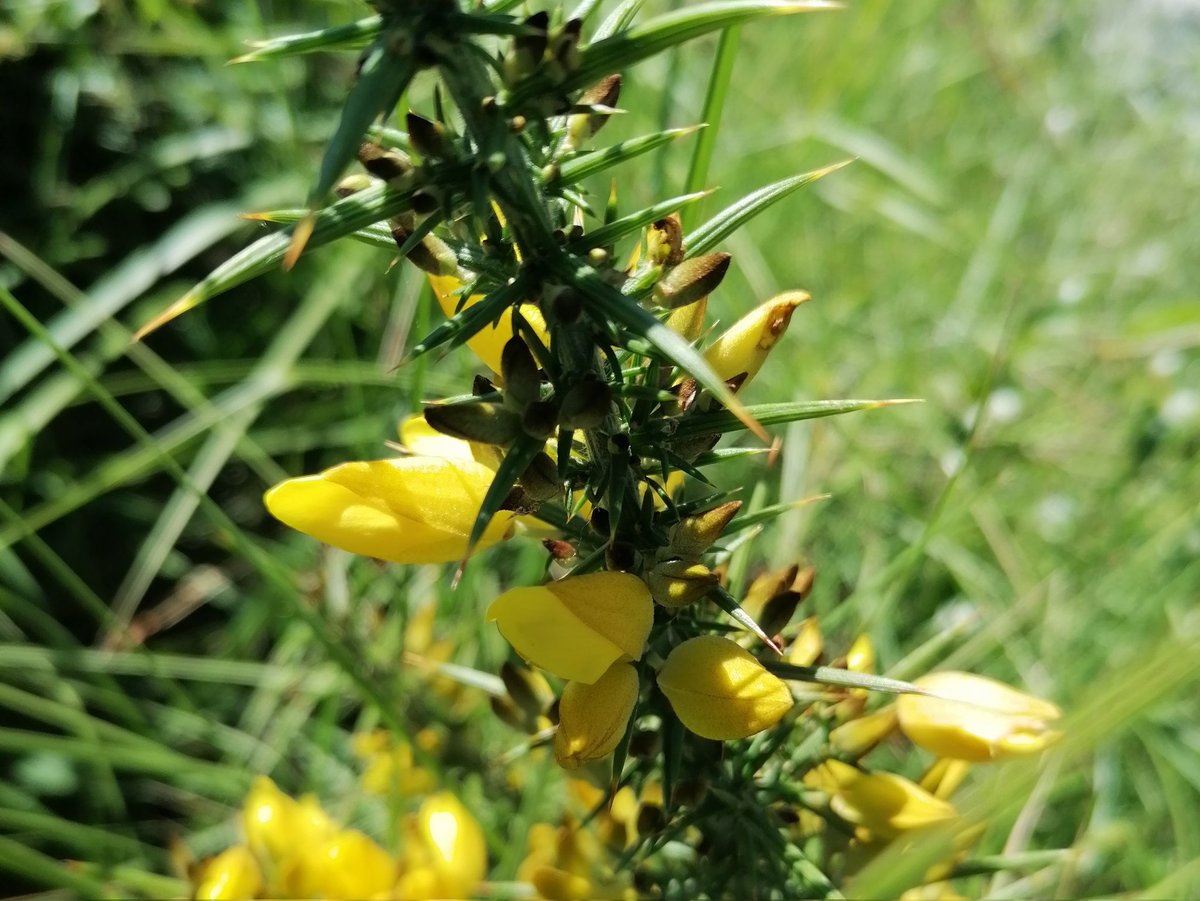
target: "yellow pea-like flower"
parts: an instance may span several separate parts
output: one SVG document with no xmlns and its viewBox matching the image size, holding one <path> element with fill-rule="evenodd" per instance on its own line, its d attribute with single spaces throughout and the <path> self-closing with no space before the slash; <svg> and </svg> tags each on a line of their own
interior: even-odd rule
<svg viewBox="0 0 1200 901">
<path fill-rule="evenodd" d="M 612 753 L 622 738 L 637 701 L 639 686 L 638 676 L 634 667 L 627 663 L 615 663 L 594 683 L 569 682 L 564 689 L 559 707 L 559 725 L 555 737 L 554 749 L 557 762 L 565 769 L 575 769 L 587 762 L 603 758 Z"/>
<path fill-rule="evenodd" d="M 448 792 L 440 792 L 426 798 L 417 813 L 417 832 L 424 846 L 427 868 L 436 874 L 440 897 L 453 898 L 468 898 L 487 874 L 487 848 L 482 830 L 474 818 L 456 797 Z"/>
<path fill-rule="evenodd" d="M 672 650 L 658 676 L 658 683 L 683 725 L 698 735 L 709 739 L 724 740 L 743 738 L 761 731 L 777 723 L 793 704 L 793 698 L 786 684 L 768 671 L 747 651 L 729 639 L 712 635 L 691 638 Z"/>
<path fill-rule="evenodd" d="M 398 878 L 398 862 L 381 847 L 366 835 L 356 830 L 343 830 L 334 835 L 318 848 L 307 850 L 297 849 L 296 866 L 289 889 L 302 897 L 319 897 L 335 899 L 370 898 L 390 892 Z"/>
<path fill-rule="evenodd" d="M 350 552 L 398 563 L 441 563 L 459 560 L 466 553 L 468 536 L 494 473 L 491 469 L 472 460 L 417 456 L 394 459 L 343 463 L 316 475 L 290 479 L 275 486 L 264 497 L 268 510 L 282 522 L 317 539 Z M 513 514 L 502 510 L 495 515 L 477 546 L 481 549 L 508 536 L 513 527 Z"/>
<path fill-rule="evenodd" d="M 564 679 L 587 684 L 595 683 L 616 661 L 640 658 L 653 621 L 653 604 L 648 586 L 636 576 L 618 572 L 601 572 L 571 577 L 539 586 L 512 589 L 499 597 L 488 607 L 487 620 L 496 622 L 501 633 L 526 661 Z"/>
<path fill-rule="evenodd" d="M 830 743 L 841 752 L 855 758 L 863 756 L 891 734 L 897 723 L 896 707 L 892 705 L 875 712 L 852 719 L 832 730 L 829 735 Z"/>
<path fill-rule="evenodd" d="M 883 772 L 867 773 L 849 764 L 835 760 L 828 760 L 819 768 L 831 789 L 830 805 L 832 810 L 848 822 L 866 829 L 873 838 L 889 840 L 907 831 L 952 821 L 958 816 L 952 804 L 934 796 L 916 784 L 895 774 Z"/>
<path fill-rule="evenodd" d="M 1061 735 L 1049 726 L 1062 715 L 1060 709 L 1048 701 L 1026 694 L 995 680 L 967 673 L 946 671 L 929 674 L 914 681 L 931 695 L 902 695 L 898 702 L 900 728 L 912 742 L 940 757 L 977 762 L 993 761 L 1040 752 Z"/>
<path fill-rule="evenodd" d="M 220 853 L 204 864 L 198 879 L 194 897 L 198 901 L 240 901 L 253 898 L 262 890 L 263 884 L 262 872 L 252 852 L 246 846 L 233 846 Z"/>
<path fill-rule="evenodd" d="M 466 342 L 475 354 L 495 373 L 501 372 L 501 358 L 504 345 L 514 336 L 511 308 L 506 308 L 494 323 L 489 323 Z M 458 276 L 442 276 L 430 275 L 429 280 L 438 303 L 448 318 L 455 315 L 460 298 L 455 292 L 463 286 Z M 549 332 L 540 310 L 535 304 L 520 304 L 521 314 L 545 344 L 549 345 Z M 466 309 L 483 300 L 483 295 L 471 295 L 462 308 Z"/>
<path fill-rule="evenodd" d="M 327 840 L 335 831 L 334 825 L 313 797 L 307 796 L 297 801 L 280 790 L 268 777 L 259 776 L 254 781 L 244 802 L 242 811 L 243 829 L 250 851 L 261 860 L 280 863 L 303 849 L 311 849 Z"/>
<path fill-rule="evenodd" d="M 742 389 L 756 376 L 771 350 L 775 346 L 789 326 L 793 312 L 800 304 L 810 299 L 810 295 L 800 290 L 783 293 L 759 306 L 740 319 L 711 346 L 705 351 L 705 359 L 723 381 L 746 372 L 746 377 L 741 386 Z"/>
</svg>

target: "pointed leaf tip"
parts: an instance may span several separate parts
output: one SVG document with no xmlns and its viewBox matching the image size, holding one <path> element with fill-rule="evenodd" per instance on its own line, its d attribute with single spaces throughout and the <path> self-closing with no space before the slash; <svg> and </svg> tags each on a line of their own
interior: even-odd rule
<svg viewBox="0 0 1200 901">
<path fill-rule="evenodd" d="M 190 291 L 161 312 L 148 322 L 136 330 L 132 338 L 132 343 L 139 343 L 146 337 L 163 326 L 199 305 L 203 301 L 203 296 L 194 291 Z"/>
<path fill-rule="evenodd" d="M 296 225 L 289 247 L 282 261 L 283 270 L 289 271 L 293 268 L 306 247 L 316 225 L 316 211 L 312 211 Z"/>
</svg>

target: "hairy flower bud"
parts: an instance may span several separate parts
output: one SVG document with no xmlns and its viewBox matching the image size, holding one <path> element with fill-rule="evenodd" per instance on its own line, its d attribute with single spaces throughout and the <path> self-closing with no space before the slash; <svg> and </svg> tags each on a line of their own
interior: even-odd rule
<svg viewBox="0 0 1200 901">
<path fill-rule="evenodd" d="M 796 307 L 810 299 L 810 295 L 801 291 L 791 291 L 777 296 L 751 311 L 737 322 L 706 350 L 705 359 L 723 381 L 745 373 L 742 389 L 757 374 L 770 351 L 786 331 Z"/>
<path fill-rule="evenodd" d="M 513 589 L 501 595 L 488 607 L 487 620 L 496 622 L 501 633 L 525 660 L 561 678 L 589 684 L 598 680 L 611 665 L 620 660 L 640 658 L 652 624 L 653 604 L 647 585 L 632 574 L 614 572 L 602 572 L 570 577 L 540 586 Z"/>
<path fill-rule="evenodd" d="M 290 479 L 271 488 L 263 498 L 270 513 L 284 523 L 317 539 L 350 552 L 397 563 L 440 563 L 457 561 L 467 552 L 467 540 L 494 473 L 492 469 L 472 460 L 413 456 L 395 459 L 344 463 L 316 475 Z M 479 550 L 507 537 L 513 525 L 511 512 L 501 511 L 495 515 L 478 544 Z"/>
<path fill-rule="evenodd" d="M 742 506 L 742 501 L 732 501 L 683 519 L 671 528 L 669 538 L 671 552 L 677 556 L 694 558 L 704 553 L 719 537 Z"/>
<path fill-rule="evenodd" d="M 662 606 L 673 609 L 684 607 L 700 600 L 719 584 L 720 578 L 703 564 L 682 559 L 670 559 L 657 563 L 647 575 L 647 580 L 653 599 Z"/>
<path fill-rule="evenodd" d="M 611 390 L 607 384 L 598 378 L 581 380 L 567 391 L 562 401 L 558 416 L 559 426 L 569 429 L 592 429 L 601 425 L 611 410 Z"/>
<path fill-rule="evenodd" d="M 695 303 L 715 290 L 723 280 L 731 261 L 731 256 L 726 253 L 713 253 L 685 260 L 670 270 L 654 287 L 654 298 L 659 305 L 671 309 Z"/>
<path fill-rule="evenodd" d="M 503 346 L 501 358 L 501 373 L 504 383 L 505 395 L 519 408 L 538 400 L 541 392 L 541 375 L 540 370 L 528 346 L 521 338 L 515 336 Z"/>
<path fill-rule="evenodd" d="M 559 708 L 559 723 L 554 745 L 556 761 L 565 769 L 575 769 L 587 762 L 604 758 L 614 750 L 624 734 L 638 697 L 639 685 L 637 670 L 627 662 L 614 663 L 595 683 L 568 682 L 563 692 Z"/>
<path fill-rule="evenodd" d="M 397 149 L 385 148 L 375 143 L 363 143 L 358 152 L 358 159 L 371 175 L 392 183 L 406 178 L 413 170 L 413 165 L 408 155 Z"/>
<path fill-rule="evenodd" d="M 729 639 L 713 635 L 703 635 L 684 642 L 672 650 L 658 676 L 658 683 L 683 725 L 704 739 L 725 740 L 743 738 L 774 726 L 793 705 L 793 698 L 786 684 L 768 671 L 747 651 Z"/>
<path fill-rule="evenodd" d="M 423 271 L 432 276 L 451 277 L 458 272 L 458 262 L 453 250 L 441 239 L 432 234 L 427 234 L 407 252 L 407 259 Z M 399 248 L 403 248 L 412 233 L 412 229 L 395 218 L 390 223 L 391 236 Z"/>
<path fill-rule="evenodd" d="M 445 128 L 441 123 L 435 122 L 410 111 L 406 117 L 409 140 L 413 149 L 423 157 L 442 157 L 449 151 L 449 144 Z"/>
<path fill-rule="evenodd" d="M 425 419 L 432 428 L 448 436 L 466 441 L 502 446 L 507 445 L 517 436 L 521 425 L 519 416 L 497 403 L 472 403 L 438 404 L 426 406 L 424 413 Z"/>
<path fill-rule="evenodd" d="M 538 452 L 520 477 L 520 485 L 534 502 L 540 503 L 559 497 L 563 491 L 563 483 L 559 477 L 556 463 L 545 452 Z"/>
<path fill-rule="evenodd" d="M 910 740 L 938 756 L 976 762 L 999 760 L 1039 752 L 1061 736 L 1048 725 L 1061 717 L 1061 711 L 1054 704 L 1019 691 L 995 680 L 967 673 L 944 671 L 930 674 L 915 680 L 915 684 L 932 695 L 901 695 L 897 704 L 901 729 Z"/>
</svg>

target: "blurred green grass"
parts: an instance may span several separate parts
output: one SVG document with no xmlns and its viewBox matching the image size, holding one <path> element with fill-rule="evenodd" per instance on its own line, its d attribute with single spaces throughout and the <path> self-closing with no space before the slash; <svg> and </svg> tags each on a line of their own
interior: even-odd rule
<svg viewBox="0 0 1200 901">
<path fill-rule="evenodd" d="M 845 642 L 866 629 L 897 676 L 946 663 L 1021 682 L 1077 714 L 1071 738 L 1040 772 L 1013 764 L 991 779 L 1003 794 L 981 852 L 1072 847 L 1071 856 L 1012 881 L 977 882 L 992 895 L 1195 894 L 1200 853 L 1200 725 L 1195 714 L 1200 588 L 1200 314 L 1197 215 L 1200 100 L 1189 68 L 1200 8 L 1180 0 L 1043 4 L 860 0 L 843 11 L 743 28 L 710 171 L 710 210 L 770 181 L 854 155 L 858 162 L 777 205 L 728 243 L 736 262 L 710 313 L 726 321 L 773 291 L 802 286 L 815 295 L 752 390 L 754 400 L 914 395 L 925 404 L 788 427 L 778 468 L 747 467 L 779 500 L 833 494 L 786 517 L 757 542 L 755 565 L 807 559 L 819 569 L 812 606 Z M 127 335 L 255 233 L 233 214 L 303 198 L 354 60 L 320 56 L 228 68 L 245 39 L 349 21 L 363 12 L 350 2 L 200 9 L 147 2 L 126 9 L 62 3 L 18 8 L 0 28 L 4 93 L 29 92 L 37 103 L 4 105 L 3 183 L 0 396 L 0 864 L 30 890 L 59 885 L 90 891 L 105 867 L 125 867 L 149 895 L 167 887 L 137 873 L 167 871 L 166 839 L 187 833 L 201 855 L 229 841 L 229 813 L 254 772 L 271 772 L 287 787 L 345 799 L 337 814 L 380 827 L 385 812 L 356 800 L 348 734 L 382 721 L 404 731 L 437 720 L 455 723 L 441 777 L 474 803 L 511 878 L 530 822 L 556 811 L 554 775 L 537 779 L 514 810 L 490 761 L 520 741 L 510 729 L 426 691 L 420 673 L 402 665 L 404 616 L 431 601 L 458 662 L 494 673 L 506 650 L 478 614 L 501 585 L 536 579 L 543 565 L 536 543 L 514 544 L 474 562 L 456 593 L 437 570 L 383 570 L 277 529 L 262 513 L 258 495 L 274 478 L 378 454 L 419 399 L 459 390 L 472 366 L 465 356 L 388 371 L 432 318 L 414 273 L 365 247 L 320 251 L 187 315 L 140 347 Z M 715 40 L 631 71 L 606 141 L 700 118 Z M 684 189 L 690 145 L 620 173 L 629 206 Z M 18 302 L 45 326 L 70 366 L 13 314 Z M 151 440 L 121 428 L 112 403 L 122 404 Z M 62 857 L 90 860 L 100 869 L 64 868 Z"/>
</svg>

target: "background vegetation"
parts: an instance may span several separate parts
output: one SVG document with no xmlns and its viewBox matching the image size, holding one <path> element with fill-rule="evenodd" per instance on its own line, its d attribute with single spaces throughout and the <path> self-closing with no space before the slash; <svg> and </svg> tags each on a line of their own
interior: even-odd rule
<svg viewBox="0 0 1200 901">
<path fill-rule="evenodd" d="M 810 606 L 843 644 L 868 631 L 889 674 L 909 677 L 944 662 L 1024 684 L 1071 712 L 1070 737 L 1039 771 L 1013 764 L 978 789 L 996 813 L 982 850 L 1073 849 L 1012 881 L 977 885 L 1005 895 L 1194 894 L 1200 882 L 1200 733 L 1193 697 L 1200 668 L 1200 315 L 1199 284 L 1200 92 L 1193 74 L 1200 8 L 1187 0 L 1013 3 L 856 0 L 845 10 L 745 29 L 710 172 L 726 197 L 852 155 L 859 161 L 773 208 L 728 244 L 736 263 L 709 311 L 726 321 L 780 288 L 803 287 L 814 293 L 751 399 L 916 396 L 925 404 L 790 426 L 779 466 L 747 465 L 765 500 L 833 495 L 789 515 L 754 544 L 752 566 L 808 559 L 819 571 Z M 537 766 L 518 795 L 490 761 L 522 741 L 463 688 L 431 692 L 422 662 L 452 646 L 454 661 L 493 674 L 507 651 L 478 614 L 500 587 L 541 574 L 541 547 L 521 541 L 478 558 L 455 593 L 440 570 L 386 568 L 330 551 L 267 520 L 259 496 L 271 482 L 343 460 L 376 457 L 420 399 L 460 390 L 473 362 L 466 354 L 392 370 L 410 338 L 436 320 L 417 274 L 380 251 L 344 243 L 241 287 L 133 346 L 128 335 L 256 233 L 236 214 L 302 200 L 352 73 L 352 54 L 227 66 L 248 39 L 349 21 L 365 13 L 355 2 L 189 5 L 142 0 L 136 4 L 17 3 L 0 16 L 0 301 L 0 871 L 0 885 L 92 891 L 112 867 L 147 894 L 176 892 L 166 849 L 184 834 L 200 856 L 225 846 L 233 833 L 229 814 L 256 772 L 322 796 L 338 814 L 382 831 L 388 816 L 352 790 L 358 770 L 348 736 L 383 720 L 401 729 L 450 724 L 434 767 L 482 816 L 501 878 L 512 878 L 530 822 L 558 816 L 558 776 Z M 619 117 L 604 139 L 699 121 L 714 48 L 709 40 L 628 73 Z M 682 191 L 690 145 L 622 173 L 632 203 Z M 406 619 L 435 602 L 437 647 L 404 638 Z"/>
</svg>

